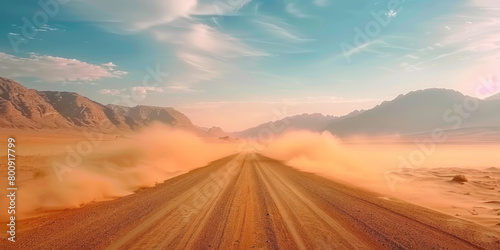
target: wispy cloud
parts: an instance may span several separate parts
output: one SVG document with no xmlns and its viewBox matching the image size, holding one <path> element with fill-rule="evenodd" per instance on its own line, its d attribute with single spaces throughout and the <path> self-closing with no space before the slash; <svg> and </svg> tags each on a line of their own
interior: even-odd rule
<svg viewBox="0 0 500 250">
<path fill-rule="evenodd" d="M 144 1 L 139 4 L 134 0 L 111 0 L 107 1 L 91 0 L 87 0 L 84 5 L 74 5 L 75 10 L 91 19 L 102 23 L 104 27 L 110 26 L 115 32 L 117 27 L 122 31 L 131 32 L 135 32 L 149 29 L 156 26 L 166 24 L 181 18 L 187 18 L 194 12 L 197 5 L 197 0 L 185 0 L 181 1 L 171 0 L 156 0 Z"/>
<path fill-rule="evenodd" d="M 221 32 L 215 28 L 205 24 L 188 22 L 182 24 L 181 28 L 173 28 L 169 27 L 161 29 L 154 29 L 153 32 L 157 40 L 170 46 L 174 49 L 176 58 L 184 65 L 184 68 L 172 73 L 169 81 L 184 84 L 188 86 L 198 82 L 211 81 L 220 78 L 226 72 L 235 72 L 239 70 L 234 62 L 240 58 L 247 57 L 264 57 L 269 55 L 266 52 L 255 49 L 247 45 L 237 38 Z"/>
<path fill-rule="evenodd" d="M 121 96 L 119 95 L 128 96 L 132 95 L 140 97 L 144 97 L 150 94 L 171 93 L 178 93 L 182 92 L 186 93 L 193 92 L 199 92 L 197 91 L 185 86 L 177 85 L 172 85 L 168 86 L 161 87 L 141 86 L 135 86 L 126 88 L 118 89 L 100 89 L 98 92 L 103 95 L 116 96 Z"/>
<path fill-rule="evenodd" d="M 27 58 L 15 56 L 0 52 L 0 59 L 2 62 L 2 67 L 0 67 L 0 75 L 13 78 L 20 77 L 33 77 L 48 82 L 61 82 L 65 83 L 72 82 L 87 82 L 94 81 L 106 78 L 120 78 L 126 75 L 127 72 L 119 70 L 113 67 L 92 64 L 75 59 L 70 59 L 66 58 L 35 54 L 33 53 Z"/>
<path fill-rule="evenodd" d="M 253 21 L 258 24 L 262 30 L 266 31 L 268 34 L 276 37 L 287 42 L 296 43 L 310 41 L 313 39 L 308 39 L 302 38 L 300 34 L 298 34 L 291 25 L 284 21 L 280 19 L 272 17 L 266 16 L 262 16 L 257 19 Z"/>
<path fill-rule="evenodd" d="M 200 1 L 195 9 L 192 14 L 195 15 L 212 15 L 229 16 L 240 15 L 239 11 L 253 0 L 212 0 L 207 2 Z"/>
<path fill-rule="evenodd" d="M 242 57 L 263 57 L 269 55 L 265 52 L 251 47 L 240 39 L 204 22 L 202 17 L 238 15 L 240 10 L 249 4 L 252 0 L 230 0 L 206 1 L 192 0 L 180 1 L 168 0 L 162 1 L 156 0 L 144 2 L 140 5 L 128 3 L 132 0 L 119 1 L 113 0 L 105 2 L 94 0 L 89 1 L 101 11 L 95 19 L 109 19 L 108 14 L 114 22 L 101 23 L 108 29 L 114 29 L 116 33 L 127 32 L 137 33 L 139 32 L 151 34 L 158 44 L 170 52 L 164 56 L 172 57 L 171 67 L 167 70 L 170 74 L 167 85 L 175 83 L 179 86 L 182 85 L 187 88 L 196 83 L 218 79 L 227 71 L 233 72 L 238 71 L 236 62 Z M 119 5 L 119 9 L 114 8 Z"/>
<path fill-rule="evenodd" d="M 295 3 L 289 3 L 288 5 L 287 3 L 286 10 L 287 12 L 292 15 L 299 18 L 304 18 L 308 17 L 307 15 L 303 13 L 303 11 L 298 8 Z"/>
<path fill-rule="evenodd" d="M 222 62 L 205 56 L 198 55 L 198 54 L 181 51 L 177 53 L 178 58 L 186 64 L 191 67 L 194 72 L 190 77 L 190 79 L 196 79 L 196 82 L 201 81 L 206 81 L 213 80 L 219 78 L 222 74 L 223 67 L 221 67 Z"/>
<path fill-rule="evenodd" d="M 98 91 L 100 92 L 99 93 L 103 95 L 107 95 L 116 96 L 121 94 L 122 90 L 114 89 L 102 89 Z"/>
<path fill-rule="evenodd" d="M 214 16 L 237 15 L 239 10 L 252 1 L 250 0 L 220 0 L 214 1 L 192 0 L 155 0 L 143 1 L 138 5 L 135 0 L 110 0 L 106 1 L 92 0 L 87 0 L 84 5 L 74 5 L 75 11 L 77 11 L 82 15 L 86 16 L 90 19 L 100 21 L 105 27 L 114 29 L 119 28 L 123 32 L 135 32 L 147 30 L 168 24 L 180 19 L 186 19 L 193 20 L 197 16 Z"/>
<path fill-rule="evenodd" d="M 59 29 L 55 27 L 45 24 L 36 29 L 35 30 L 39 32 L 55 31 L 59 31 Z"/>
<path fill-rule="evenodd" d="M 467 61 L 489 66 L 500 61 L 500 9 L 490 7 L 498 5 L 497 2 L 486 0 L 472 0 L 462 4 L 469 11 L 455 15 L 446 15 L 440 18 L 441 25 L 434 27 L 433 31 L 436 35 L 428 40 L 434 40 L 434 44 L 417 50 L 402 57 L 402 60 L 412 59 L 411 63 L 405 61 L 401 66 L 407 70 L 411 71 L 423 69 L 425 66 L 439 62 L 446 62 L 448 66 L 451 63 L 458 62 L 467 58 Z"/>
<path fill-rule="evenodd" d="M 325 7 L 329 5 L 330 1 L 329 3 L 329 0 L 314 0 L 314 4 L 317 6 L 321 7 Z"/>
<path fill-rule="evenodd" d="M 144 97 L 152 93 L 160 93 L 164 92 L 164 89 L 160 87 L 152 87 L 139 86 L 135 87 L 131 87 L 130 90 L 134 92 L 135 96 Z"/>
</svg>

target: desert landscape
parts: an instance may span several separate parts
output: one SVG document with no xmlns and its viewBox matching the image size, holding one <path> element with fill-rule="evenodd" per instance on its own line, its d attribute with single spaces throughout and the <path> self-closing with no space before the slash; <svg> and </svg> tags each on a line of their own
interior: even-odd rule
<svg viewBox="0 0 500 250">
<path fill-rule="evenodd" d="M 6 1 L 0 4 L 0 172 L 0 249 L 9 249 L 403 249 L 500 249 L 500 35 L 500 3 L 492 0 L 447 1 L 443 0 L 352 0 L 348 1 L 242 0 L 102 0 L 69 1 L 45 0 L 37 1 Z"/>
<path fill-rule="evenodd" d="M 286 249 L 435 248 L 496 249 L 500 243 L 500 170 L 498 166 L 498 141 L 493 129 L 490 135 L 473 136 L 464 132 L 450 132 L 446 142 L 426 143 L 426 151 L 411 141 L 424 138 L 425 134 L 403 136 L 363 135 L 351 136 L 320 131 L 316 127 L 325 122 L 321 119 L 312 129 L 301 123 L 308 115 L 290 117 L 288 127 L 271 140 L 262 140 L 257 133 L 252 137 L 251 131 L 273 127 L 270 122 L 238 133 L 227 133 L 218 129 L 205 129 L 194 126 L 187 117 L 171 108 L 147 107 L 133 121 L 143 127 L 122 127 L 121 122 L 109 132 L 103 132 L 96 122 L 106 118 L 112 109 L 76 94 L 62 93 L 61 96 L 69 96 L 83 112 L 73 113 L 58 121 L 39 108 L 40 104 L 30 106 L 36 93 L 8 79 L 2 79 L 2 101 L 4 109 L 2 137 L 6 139 L 14 135 L 17 147 L 16 181 L 20 191 L 17 200 L 17 243 L 14 247 L 4 240 L 5 247 L 18 249 L 35 248 L 161 248 L 166 249 L 251 248 Z M 76 124 L 66 128 L 50 128 L 45 121 Z M 28 118 L 34 121 L 19 128 L 15 121 Z M 152 110 L 166 110 L 176 115 L 169 118 L 171 113 L 148 113 Z M 132 119 L 123 112 L 120 120 L 112 113 L 116 121 Z M 417 154 L 425 155 L 425 161 L 414 161 Z M 8 178 L 6 169 L 2 168 L 2 178 Z M 2 220 L 8 222 L 8 214 L 2 214 Z M 347 119 L 330 118 L 332 123 Z M 8 207 L 8 200 L 3 199 L 1 205 Z M 409 165 L 401 164 L 406 156 Z"/>
</svg>

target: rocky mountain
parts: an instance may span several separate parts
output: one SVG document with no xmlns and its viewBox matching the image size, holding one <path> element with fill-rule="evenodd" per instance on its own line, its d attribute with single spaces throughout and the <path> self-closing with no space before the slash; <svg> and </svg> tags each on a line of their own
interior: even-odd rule
<svg viewBox="0 0 500 250">
<path fill-rule="evenodd" d="M 106 106 L 120 115 L 128 117 L 132 119 L 140 124 L 145 125 L 149 125 L 154 122 L 159 122 L 170 125 L 180 127 L 191 128 L 195 127 L 189 118 L 180 112 L 170 107 L 164 107 L 148 106 L 140 105 L 133 107 L 128 107 L 110 104 Z"/>
<path fill-rule="evenodd" d="M 103 105 L 78 94 L 70 92 L 44 91 L 38 91 L 39 95 L 44 98 L 46 102 L 50 104 L 55 110 L 65 118 L 78 127 L 94 128 L 98 128 L 103 121 L 109 122 L 115 125 L 119 129 L 134 129 L 138 128 L 138 123 L 129 117 L 118 114 L 117 112 Z"/>
<path fill-rule="evenodd" d="M 368 135 L 366 136 L 381 135 L 403 135 L 425 133 L 431 132 L 436 129 L 447 130 L 470 128 L 496 128 L 500 127 L 500 101 L 490 100 L 482 100 L 464 95 L 456 91 L 445 89 L 428 89 L 424 90 L 414 91 L 405 95 L 401 95 L 391 101 L 386 101 L 372 109 L 348 118 L 335 120 L 328 124 L 327 129 L 332 133 L 339 136 Z"/>
<path fill-rule="evenodd" d="M 20 84 L 8 79 L 0 77 L 0 127 L 31 129 L 62 129 L 91 130 L 102 131 L 103 124 L 112 124 L 116 129 L 107 132 L 120 132 L 137 130 L 156 122 L 190 130 L 205 135 L 209 134 L 194 126 L 188 117 L 173 108 L 145 106 L 127 107 L 112 105 L 103 105 L 78 94 L 70 92 L 44 91 L 38 91 L 24 87 Z"/>
<path fill-rule="evenodd" d="M 61 129 L 102 131 L 101 124 L 112 124 L 115 132 L 135 131 L 157 122 L 192 131 L 202 136 L 225 137 L 258 137 L 261 132 L 270 130 L 277 134 L 292 129 L 319 131 L 327 130 L 338 136 L 414 135 L 418 136 L 427 135 L 437 128 L 453 136 L 468 137 L 472 134 L 479 134 L 488 139 L 493 134 L 500 134 L 500 100 L 496 95 L 483 100 L 463 95 L 459 92 L 445 89 L 431 89 L 415 91 L 399 96 L 391 101 L 387 101 L 367 111 L 356 111 L 341 117 L 327 116 L 320 114 L 302 114 L 267 123 L 239 132 L 228 134 L 218 127 L 203 129 L 194 125 L 188 117 L 173 108 L 146 106 L 127 107 L 115 105 L 103 105 L 78 94 L 69 92 L 39 91 L 27 88 L 11 80 L 0 77 L 0 127 L 30 129 Z"/>
<path fill-rule="evenodd" d="M 427 89 L 412 92 L 399 96 L 393 100 L 384 102 L 370 110 L 364 111 L 355 111 L 345 116 L 336 117 L 319 114 L 304 114 L 285 118 L 281 120 L 266 123 L 234 134 L 240 137 L 258 137 L 261 132 L 270 130 L 278 134 L 290 129 L 300 129 L 318 132 L 328 130 L 333 134 L 341 137 L 358 136 L 373 136 L 396 135 L 410 136 L 416 138 L 427 137 L 436 129 L 442 130 L 445 134 L 456 139 L 463 138 L 475 138 L 479 136 L 485 139 L 500 138 L 500 100 L 493 96 L 484 100 L 464 95 L 457 91 L 446 89 Z"/>
<path fill-rule="evenodd" d="M 0 77 L 0 127 L 7 127 L 32 128 L 70 128 L 73 124 L 64 117 L 35 90 L 25 88 L 25 87 L 11 80 Z"/>
</svg>

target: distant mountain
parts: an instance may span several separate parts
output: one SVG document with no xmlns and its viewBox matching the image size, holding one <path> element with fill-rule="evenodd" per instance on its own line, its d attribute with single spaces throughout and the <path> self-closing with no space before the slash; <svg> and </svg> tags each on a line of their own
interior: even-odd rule
<svg viewBox="0 0 500 250">
<path fill-rule="evenodd" d="M 219 137 L 224 137 L 230 135 L 224 131 L 223 130 L 222 128 L 218 127 L 213 127 L 209 129 L 208 129 L 207 133 L 208 133 L 214 136 Z"/>
<path fill-rule="evenodd" d="M 138 130 L 155 122 L 163 123 L 168 125 L 193 131 L 201 135 L 210 135 L 194 125 L 187 116 L 172 108 L 166 107 L 139 106 L 133 107 L 126 107 L 114 105 L 103 105 L 78 94 L 70 92 L 44 91 L 38 91 L 26 88 L 20 84 L 8 79 L 0 77 L 0 127 L 39 129 L 74 129 L 79 130 L 86 129 L 102 131 L 102 124 L 112 124 L 117 127 L 115 132 Z"/>
<path fill-rule="evenodd" d="M 140 105 L 133 107 L 128 107 L 116 105 L 108 104 L 107 107 L 121 115 L 131 118 L 140 124 L 145 125 L 149 125 L 154 122 L 160 122 L 162 123 L 180 127 L 191 128 L 195 127 L 189 118 L 180 112 L 172 108 L 168 107 L 164 107 L 148 106 Z"/>
<path fill-rule="evenodd" d="M 397 134 L 401 135 L 410 134 L 427 133 L 432 131 L 437 128 L 446 130 L 453 129 L 455 125 L 459 125 L 459 129 L 476 127 L 489 128 L 487 127 L 496 128 L 500 127 L 500 101 L 489 101 L 465 96 L 459 92 L 445 89 L 429 89 L 410 92 L 405 95 L 401 95 L 391 101 L 387 101 L 379 105 L 372 109 L 355 116 L 343 119 L 338 119 L 328 124 L 327 129 L 332 133 L 339 136 L 366 135 L 392 135 Z M 470 108 L 475 103 L 479 106 Z"/>
<path fill-rule="evenodd" d="M 488 101 L 493 100 L 500 100 L 500 93 L 498 93 L 494 95 L 484 99 L 484 100 Z"/>
<path fill-rule="evenodd" d="M 194 125 L 190 119 L 185 115 L 179 111 L 173 108 L 169 107 L 164 107 L 150 106 L 140 105 L 133 107 L 128 107 L 110 104 L 106 106 L 121 115 L 130 118 L 134 121 L 138 123 L 140 127 L 148 126 L 155 122 L 169 125 L 173 127 L 180 128 L 193 132 L 201 136 L 210 136 L 211 134 L 199 127 Z"/>
<path fill-rule="evenodd" d="M 441 129 L 448 135 L 456 139 L 465 138 L 480 137 L 485 139 L 500 138 L 500 99 L 492 97 L 482 100 L 464 95 L 457 91 L 445 89 L 427 89 L 412 92 L 402 95 L 391 101 L 387 101 L 367 111 L 355 111 L 345 116 L 337 117 L 318 114 L 305 114 L 288 117 L 278 121 L 269 122 L 234 134 L 240 137 L 258 137 L 262 131 L 273 131 L 278 134 L 291 129 L 303 129 L 317 132 L 327 130 L 333 134 L 341 137 L 356 136 L 371 136 L 400 135 L 411 136 L 417 138 L 429 136 L 434 129 Z M 478 108 L 467 109 L 467 107 L 476 103 Z M 274 131 L 273 128 L 285 128 Z"/>
<path fill-rule="evenodd" d="M 275 121 L 262 124 L 255 127 L 251 128 L 238 132 L 234 133 L 235 136 L 242 137 L 247 137 L 254 138 L 259 136 L 259 134 L 270 129 L 277 134 L 279 134 L 287 130 L 293 129 L 297 129 L 315 131 L 320 131 L 324 130 L 329 123 L 340 118 L 334 116 L 324 115 L 317 113 L 313 114 L 304 114 L 293 116 L 287 117 L 280 120 Z"/>
</svg>

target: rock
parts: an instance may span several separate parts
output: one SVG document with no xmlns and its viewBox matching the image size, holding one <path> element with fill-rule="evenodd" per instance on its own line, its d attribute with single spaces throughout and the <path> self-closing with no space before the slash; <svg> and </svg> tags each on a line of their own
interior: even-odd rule
<svg viewBox="0 0 500 250">
<path fill-rule="evenodd" d="M 468 182 L 468 179 L 463 175 L 457 175 L 453 177 L 452 181 L 455 182 L 461 183 Z"/>
</svg>

